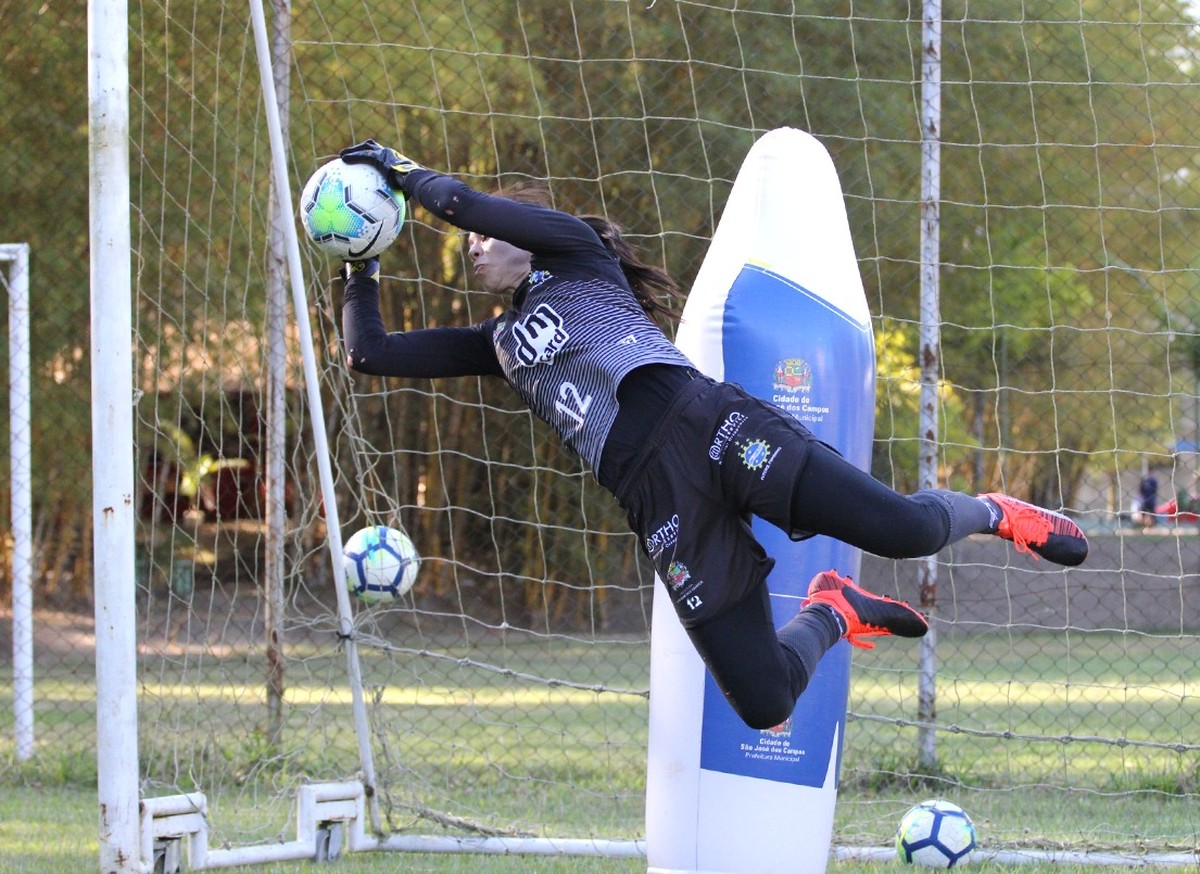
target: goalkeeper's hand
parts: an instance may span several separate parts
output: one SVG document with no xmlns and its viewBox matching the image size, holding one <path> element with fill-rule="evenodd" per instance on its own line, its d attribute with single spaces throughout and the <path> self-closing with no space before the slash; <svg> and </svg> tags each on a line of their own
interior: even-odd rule
<svg viewBox="0 0 1200 874">
<path fill-rule="evenodd" d="M 365 259 L 343 262 L 345 281 L 355 277 L 365 277 L 378 282 L 380 274 L 380 263 L 378 257 L 373 257 Z"/>
<path fill-rule="evenodd" d="M 362 142 L 342 150 L 339 155 L 342 161 L 349 164 L 359 163 L 372 165 L 382 172 L 390 186 L 407 194 L 405 184 L 407 175 L 413 170 L 422 169 L 420 165 L 395 150 L 380 144 L 372 139 Z"/>
</svg>

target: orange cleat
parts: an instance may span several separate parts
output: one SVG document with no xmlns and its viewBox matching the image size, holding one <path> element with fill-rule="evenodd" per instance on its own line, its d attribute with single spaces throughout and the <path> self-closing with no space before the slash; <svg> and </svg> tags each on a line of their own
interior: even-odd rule
<svg viewBox="0 0 1200 874">
<path fill-rule="evenodd" d="M 999 537 L 1011 541 L 1019 552 L 1030 553 L 1060 565 L 1077 566 L 1086 559 L 1088 552 L 1088 541 L 1079 526 L 1064 515 L 1044 509 L 1002 494 L 992 493 L 978 496 L 998 509 L 1001 517 L 995 532 Z"/>
<path fill-rule="evenodd" d="M 857 585 L 849 578 L 843 577 L 833 570 L 818 573 L 810 583 L 807 596 L 802 606 L 818 603 L 831 608 L 838 616 L 843 632 L 843 637 L 853 645 L 866 649 L 874 648 L 875 644 L 861 638 L 893 635 L 910 638 L 921 638 L 928 631 L 928 621 L 923 615 L 904 602 L 868 592 Z"/>
</svg>

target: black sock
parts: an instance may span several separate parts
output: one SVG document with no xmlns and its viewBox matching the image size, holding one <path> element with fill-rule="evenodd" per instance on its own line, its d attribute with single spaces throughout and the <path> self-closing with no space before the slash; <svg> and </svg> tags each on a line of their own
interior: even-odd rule
<svg viewBox="0 0 1200 874">
<path fill-rule="evenodd" d="M 811 678 L 821 657 L 840 640 L 844 632 L 834 610 L 826 605 L 814 604 L 804 608 L 778 631 L 779 641 L 786 650 L 795 655 L 803 667 L 807 678 Z"/>
</svg>

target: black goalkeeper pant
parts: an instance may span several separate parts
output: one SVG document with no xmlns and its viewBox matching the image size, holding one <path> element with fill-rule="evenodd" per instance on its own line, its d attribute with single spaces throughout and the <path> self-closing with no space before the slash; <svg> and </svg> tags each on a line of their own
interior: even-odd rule
<svg viewBox="0 0 1200 874">
<path fill-rule="evenodd" d="M 985 503 L 963 494 L 932 490 L 905 497 L 845 460 L 792 417 L 735 386 L 698 376 L 679 389 L 614 492 L 662 580 L 685 629 L 726 697 L 745 722 L 762 729 L 785 721 L 825 651 L 841 637 L 834 617 L 826 611 L 802 611 L 776 633 L 765 580 L 774 563 L 749 528 L 752 514 L 772 523 L 796 539 L 819 533 L 880 556 L 896 558 L 930 555 L 962 536 L 987 529 L 990 517 Z"/>
<path fill-rule="evenodd" d="M 765 581 L 733 608 L 686 631 L 730 705 L 750 727 L 764 729 L 783 723 L 791 714 L 823 654 L 840 639 L 840 630 L 827 611 L 803 610 L 776 632 Z M 793 524 L 808 531 L 830 536 L 885 558 L 916 557 L 935 553 L 951 539 L 951 516 L 964 496 L 947 496 L 940 492 L 923 492 L 910 496 L 902 496 L 853 466 L 825 446 L 814 446 L 793 494 Z"/>
</svg>

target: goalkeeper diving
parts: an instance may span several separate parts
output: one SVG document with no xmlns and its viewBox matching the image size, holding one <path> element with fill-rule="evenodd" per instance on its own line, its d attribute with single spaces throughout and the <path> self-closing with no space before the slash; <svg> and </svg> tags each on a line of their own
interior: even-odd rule
<svg viewBox="0 0 1200 874">
<path fill-rule="evenodd" d="M 485 194 L 369 139 L 340 152 L 344 162 L 370 164 L 384 173 L 390 185 L 440 219 L 466 232 L 475 280 L 483 290 L 506 296 L 505 312 L 475 324 L 388 332 L 380 313 L 379 259 L 346 262 L 343 331 L 348 365 L 357 372 L 383 376 L 429 378 L 484 375 L 501 379 L 571 448 L 616 500 L 662 580 L 688 636 L 734 710 L 751 728 L 768 729 L 789 717 L 823 654 L 841 639 L 869 649 L 878 636 L 923 637 L 928 619 L 907 604 L 869 591 L 832 569 L 815 575 L 799 613 L 776 630 L 765 580 L 774 563 L 751 531 L 750 516 L 759 516 L 798 541 L 819 533 L 888 559 L 929 556 L 972 534 L 987 533 L 1011 542 L 1016 550 L 1062 565 L 1080 565 L 1089 548 L 1081 529 L 1066 516 L 998 493 L 972 495 L 935 488 L 902 495 L 849 463 L 793 417 L 735 385 L 708 378 L 670 341 L 655 319 L 676 317 L 663 300 L 680 297 L 679 286 L 667 272 L 646 262 L 608 217 L 572 214 L 551 208 L 544 189 L 527 187 Z M 758 441 L 773 448 L 769 463 L 751 468 L 735 447 Z"/>
</svg>

